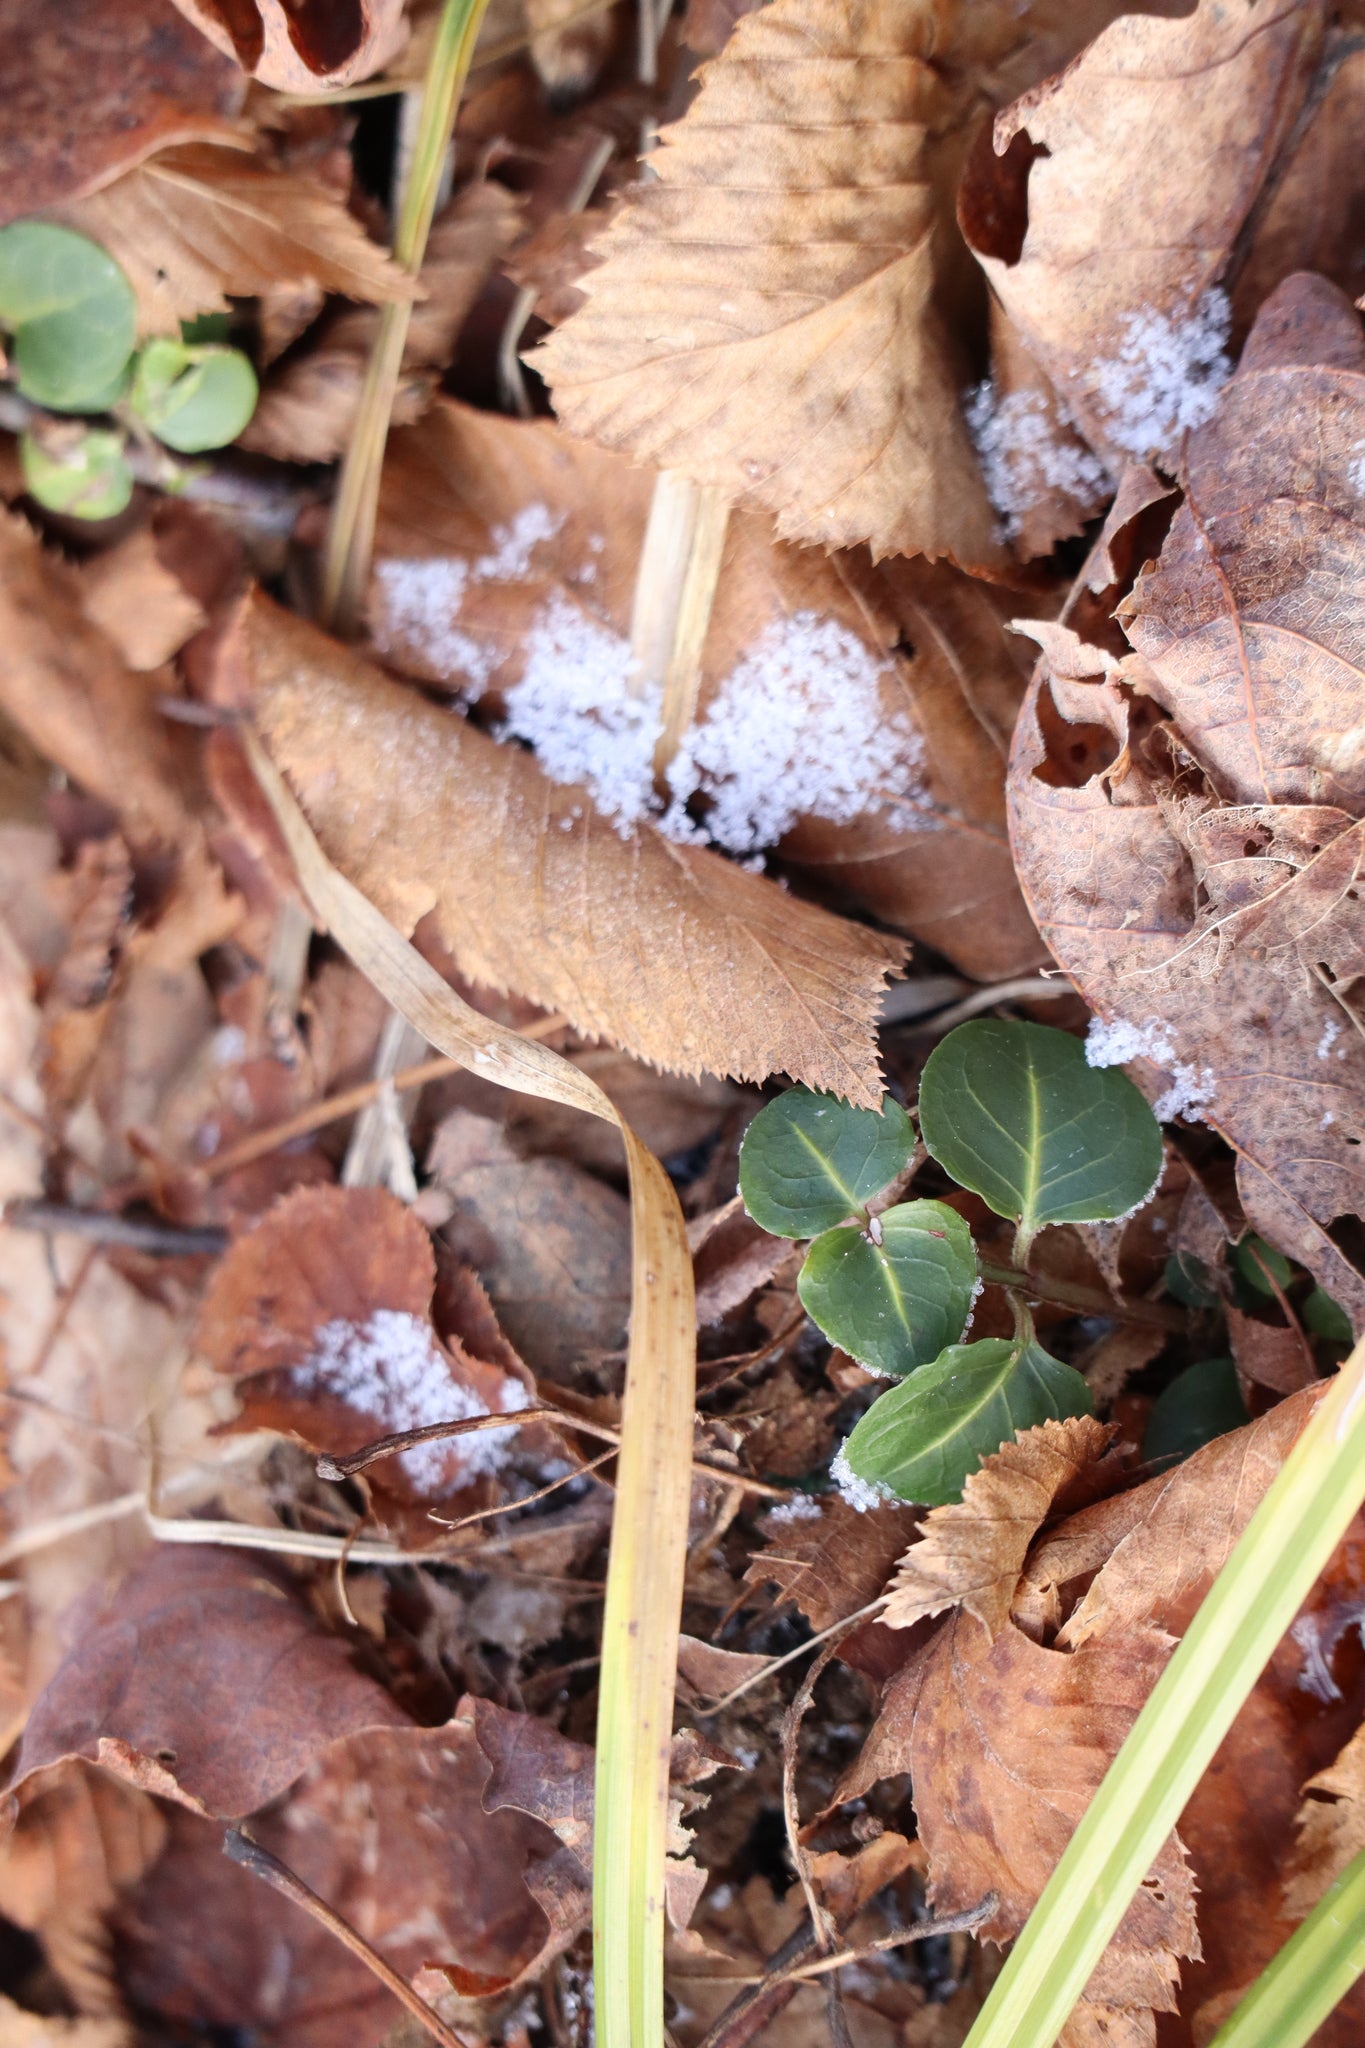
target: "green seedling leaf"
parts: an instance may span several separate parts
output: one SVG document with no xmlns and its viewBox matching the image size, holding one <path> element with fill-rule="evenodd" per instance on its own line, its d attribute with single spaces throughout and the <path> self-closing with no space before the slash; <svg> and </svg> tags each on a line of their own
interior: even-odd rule
<svg viewBox="0 0 1365 2048">
<path fill-rule="evenodd" d="M 904 1108 L 888 1095 L 879 1112 L 855 1108 L 840 1098 L 797 1085 L 764 1107 L 746 1130 L 740 1151 L 739 1186 L 748 1214 L 770 1234 L 794 1238 L 812 1237 L 855 1215 L 901 1171 L 913 1152 L 914 1132 Z"/>
<path fill-rule="evenodd" d="M 1315 1335 L 1335 1344 L 1350 1346 L 1353 1341 L 1353 1332 L 1348 1316 L 1338 1302 L 1319 1286 L 1314 1288 L 1303 1303 L 1301 1313 L 1304 1324 Z"/>
<path fill-rule="evenodd" d="M 1238 1243 L 1235 1253 L 1236 1265 L 1241 1276 L 1256 1293 L 1265 1298 L 1274 1298 L 1276 1286 L 1283 1292 L 1292 1284 L 1294 1274 L 1290 1262 L 1261 1237 L 1251 1232 Z"/>
<path fill-rule="evenodd" d="M 1025 1244 L 1044 1224 L 1118 1219 L 1140 1205 L 1154 1189 L 1162 1164 L 1161 1129 L 1141 1093 L 1118 1068 L 1090 1068 L 1081 1041 L 1051 1027 L 1030 1023 L 974 1019 L 951 1032 L 931 1054 L 922 1077 L 919 1105 L 921 1132 L 929 1152 L 957 1181 L 981 1195 L 998 1214 L 1018 1219 Z"/>
<path fill-rule="evenodd" d="M 828 1229 L 812 1243 L 798 1279 L 798 1294 L 804 1307 L 828 1337 L 861 1364 L 883 1374 L 902 1375 L 927 1364 L 962 1335 L 977 1288 L 977 1264 L 970 1231 L 963 1218 L 940 1201 L 922 1200 L 894 1206 L 875 1219 L 870 1232 L 854 1227 Z"/>
<path fill-rule="evenodd" d="M 196 453 L 226 445 L 240 435 L 253 414 L 258 396 L 258 383 L 251 362 L 237 349 L 213 345 L 201 346 L 165 339 L 151 341 L 138 356 L 128 403 L 162 442 L 180 453 Z"/>
<path fill-rule="evenodd" d="M 47 510 L 89 520 L 109 519 L 125 509 L 131 498 L 134 480 L 127 461 L 123 436 L 119 431 L 90 428 L 56 453 L 25 432 L 20 441 L 20 457 L 25 486 L 30 495 Z"/>
<path fill-rule="evenodd" d="M 18 221 L 0 229 L 0 324 L 12 333 L 12 356 L 20 393 L 38 404 L 62 411 L 88 411 L 106 407 L 119 393 L 136 338 L 136 306 L 133 291 L 119 265 L 95 243 L 72 231 L 43 221 Z"/>
<path fill-rule="evenodd" d="M 1189 1252 L 1180 1252 L 1167 1259 L 1164 1270 L 1164 1283 L 1167 1293 L 1180 1304 L 1193 1309 L 1217 1307 L 1219 1297 L 1215 1283 L 1203 1261 Z"/>
<path fill-rule="evenodd" d="M 855 1478 L 908 1502 L 937 1506 L 959 1500 L 966 1480 L 985 1458 L 1020 1431 L 1050 1419 L 1091 1413 L 1090 1393 L 1081 1374 L 1047 1354 L 1035 1341 L 1021 1348 L 1012 1340 L 989 1339 L 947 1348 L 937 1360 L 878 1398 L 848 1437 L 840 1457 Z"/>
<path fill-rule="evenodd" d="M 1165 1468 L 1182 1461 L 1206 1443 L 1245 1424 L 1249 1419 L 1232 1358 L 1217 1358 L 1196 1363 L 1180 1373 L 1152 1404 L 1143 1438 L 1142 1453 L 1145 1462 Z"/>
<path fill-rule="evenodd" d="M 228 312 L 210 312 L 201 314 L 190 320 L 181 322 L 181 340 L 192 345 L 215 344 L 227 344 L 231 339 L 232 317 Z"/>
</svg>

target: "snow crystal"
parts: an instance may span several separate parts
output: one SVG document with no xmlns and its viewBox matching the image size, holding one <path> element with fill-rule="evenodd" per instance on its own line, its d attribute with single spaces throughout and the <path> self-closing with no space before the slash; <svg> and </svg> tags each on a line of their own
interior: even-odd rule
<svg viewBox="0 0 1365 2048">
<path fill-rule="evenodd" d="M 880 685 L 895 672 L 848 629 L 832 619 L 804 610 L 769 626 L 722 683 L 703 720 L 686 735 L 668 774 L 674 800 L 663 829 L 684 837 L 687 800 L 698 791 L 710 800 L 704 824 L 711 839 L 734 853 L 750 854 L 774 844 L 805 814 L 843 823 L 878 804 L 890 806 L 893 828 L 928 820 L 920 773 L 924 744 L 915 726 L 902 713 L 887 714 Z"/>
<path fill-rule="evenodd" d="M 1320 1039 L 1315 1052 L 1319 1060 L 1326 1060 L 1336 1039 L 1340 1035 L 1342 1027 L 1339 1019 L 1332 1016 L 1325 1021 Z"/>
<path fill-rule="evenodd" d="M 293 1391 L 305 1397 L 325 1393 L 377 1419 L 386 1434 L 493 1413 L 470 1389 L 455 1381 L 428 1322 L 407 1312 L 380 1308 L 362 1324 L 338 1317 L 318 1329 L 309 1357 L 289 1374 Z M 500 1471 L 517 1436 L 515 1427 L 473 1433 L 466 1437 L 417 1445 L 399 1453 L 398 1462 L 416 1486 L 435 1489 L 444 1483 L 452 1451 L 458 1456 L 461 1482 Z M 501 1391 L 500 1412 L 513 1413 L 529 1405 L 526 1390 L 519 1381 L 508 1376 Z"/>
<path fill-rule="evenodd" d="M 1214 287 L 1184 315 L 1171 316 L 1145 307 L 1126 316 L 1117 353 L 1090 366 L 1085 380 L 1105 412 L 1108 435 L 1116 446 L 1139 459 L 1174 454 L 1184 432 L 1201 424 L 1212 411 L 1217 394 L 1232 369 L 1225 351 L 1232 316 L 1226 294 Z"/>
<path fill-rule="evenodd" d="M 623 835 L 648 812 L 653 796 L 653 756 L 661 728 L 658 694 L 642 698 L 633 688 L 635 669 L 629 642 L 575 607 L 556 591 L 537 618 L 527 638 L 525 664 L 521 678 L 507 693 L 507 717 L 502 733 L 529 741 L 546 773 L 557 783 L 587 783 L 600 809 L 615 821 Z"/>
<path fill-rule="evenodd" d="M 1354 459 L 1347 471 L 1347 482 L 1354 491 L 1365 494 L 1365 439 L 1357 441 L 1351 451 Z"/>
<path fill-rule="evenodd" d="M 1180 1115 L 1193 1120 L 1212 1102 L 1217 1080 L 1210 1067 L 1198 1068 L 1179 1059 L 1170 1026 L 1155 1015 L 1139 1026 L 1118 1017 L 1108 1022 L 1092 1017 L 1085 1047 L 1086 1063 L 1095 1068 L 1122 1065 L 1142 1056 L 1172 1075 L 1172 1084 L 1152 1106 L 1158 1121 L 1170 1121 Z"/>
<path fill-rule="evenodd" d="M 1325 1130 L 1332 1126 L 1335 1121 L 1335 1115 L 1333 1111 L 1329 1110 L 1325 1112 L 1320 1120 L 1320 1129 Z"/>
<path fill-rule="evenodd" d="M 879 1482 L 865 1480 L 854 1472 L 848 1463 L 845 1445 L 841 1447 L 831 1463 L 830 1474 L 844 1500 L 858 1512 L 865 1512 L 897 1498 L 890 1488 Z"/>
<path fill-rule="evenodd" d="M 798 1493 L 789 1500 L 771 1509 L 766 1519 L 768 1527 L 819 1519 L 822 1512 L 821 1503 L 818 1497 L 810 1494 Z"/>
<path fill-rule="evenodd" d="M 970 1332 L 974 1321 L 976 1305 L 984 1290 L 985 1283 L 979 1274 L 974 1283 L 967 1317 L 962 1332 L 962 1339 Z"/>
<path fill-rule="evenodd" d="M 389 558 L 377 562 L 375 570 L 382 606 L 372 625 L 375 643 L 381 652 L 397 657 L 406 646 L 414 650 L 444 677 L 460 672 L 479 690 L 486 684 L 496 665 L 497 655 L 454 624 L 468 580 L 468 563 L 445 556 L 425 559 Z"/>
<path fill-rule="evenodd" d="M 1097 509 L 1113 485 L 1104 464 L 1090 450 L 1059 435 L 1043 393 L 1023 390 L 1001 397 L 992 381 L 986 380 L 970 395 L 966 408 L 967 423 L 978 452 L 989 498 L 1002 519 L 1007 537 L 1017 538 L 1025 515 L 1051 491 L 1062 491 L 1089 512 Z"/>
<path fill-rule="evenodd" d="M 533 549 L 539 543 L 553 539 L 563 524 L 563 515 L 556 516 L 543 504 L 532 504 L 520 509 L 508 525 L 495 526 L 492 531 L 494 552 L 476 560 L 470 570 L 470 580 L 476 582 L 492 580 L 507 581 L 523 580 L 527 574 Z"/>
</svg>

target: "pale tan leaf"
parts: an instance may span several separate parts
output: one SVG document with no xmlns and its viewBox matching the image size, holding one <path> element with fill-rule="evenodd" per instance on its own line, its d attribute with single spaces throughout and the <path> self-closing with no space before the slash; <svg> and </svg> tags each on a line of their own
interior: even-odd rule
<svg viewBox="0 0 1365 2048">
<path fill-rule="evenodd" d="M 341 8 L 332 0 L 174 0 L 174 4 L 224 54 L 235 58 L 247 73 L 276 91 L 300 94 L 326 91 L 356 83 L 384 68 L 402 49 L 408 36 L 403 0 L 352 0 L 352 4 Z"/>
<path fill-rule="evenodd" d="M 137 292 L 142 331 L 179 334 L 179 322 L 226 308 L 228 296 L 249 296 L 286 282 L 314 283 L 330 291 L 373 303 L 413 299 L 420 290 L 365 233 L 334 193 L 314 179 L 269 167 L 245 151 L 190 144 L 161 151 L 97 193 L 54 209 L 52 216 L 97 241 L 121 264 Z"/>
<path fill-rule="evenodd" d="M 1013 151 L 1000 170 L 1001 196 L 994 209 L 963 213 L 968 235 L 1005 310 L 1091 441 L 1118 468 L 1124 456 L 1176 455 L 1181 432 L 1206 410 L 1221 334 L 1207 315 L 1205 295 L 1217 281 L 1267 170 L 1301 106 L 1323 22 L 1318 0 L 1203 0 L 1191 16 L 1173 21 L 1132 15 L 1109 26 L 1069 69 L 1025 95 L 996 122 L 996 148 L 1003 153 L 1016 137 L 1027 136 L 1032 150 Z M 1008 245 L 1009 223 L 1020 204 L 1026 179 L 1027 230 L 1021 249 Z"/>
<path fill-rule="evenodd" d="M 117 545 L 96 555 L 81 566 L 82 605 L 86 615 L 117 647 L 130 668 L 141 673 L 154 670 L 170 659 L 205 621 L 203 606 L 161 562 L 151 528 L 142 528 Z"/>
<path fill-rule="evenodd" d="M 890 1503 L 872 1513 L 860 1512 L 836 1494 L 827 1494 L 817 1501 L 771 1511 L 763 1525 L 764 1544 L 745 1569 L 746 1584 L 775 1586 L 782 1600 L 792 1600 L 817 1631 L 851 1616 L 881 1593 L 919 1518 L 918 1510 Z"/>
<path fill-rule="evenodd" d="M 1334 1762 L 1307 1782 L 1298 1818 L 1298 1836 L 1284 1883 L 1284 1908 L 1291 1919 L 1303 1919 L 1365 1846 L 1365 1726 L 1349 1739 Z"/>
<path fill-rule="evenodd" d="M 959 1604 L 993 1637 L 1008 1618 L 1027 1550 L 1041 1525 L 1058 1504 L 1085 1486 L 1088 1472 L 1101 1461 L 1116 1432 L 1091 1416 L 1046 1423 L 1028 1430 L 983 1461 L 979 1470 L 967 1479 L 961 1502 L 933 1509 L 924 1520 L 920 1537 L 901 1559 L 882 1619 L 890 1627 L 903 1627 Z"/>
<path fill-rule="evenodd" d="M 668 844 L 647 827 L 624 839 L 596 814 L 584 792 L 548 783 L 528 754 L 495 742 L 259 596 L 243 608 L 228 666 L 326 846 L 387 915 L 409 931 L 432 909 L 464 973 L 487 986 L 514 990 L 663 1067 L 757 1078 L 780 1070 L 869 1104 L 881 1096 L 873 1029 L 880 987 L 901 956 L 900 944 L 798 901 L 704 849 Z"/>
</svg>

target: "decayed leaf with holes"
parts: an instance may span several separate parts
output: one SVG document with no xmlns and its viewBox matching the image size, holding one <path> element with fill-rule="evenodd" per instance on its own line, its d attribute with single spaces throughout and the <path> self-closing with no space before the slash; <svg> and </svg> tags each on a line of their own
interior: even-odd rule
<svg viewBox="0 0 1365 2048">
<path fill-rule="evenodd" d="M 417 1427 L 525 1408 L 534 1400 L 534 1383 L 496 1330 L 485 1296 L 481 1305 L 500 1354 L 496 1361 L 473 1354 L 450 1328 L 437 1332 L 432 1319 L 436 1266 L 428 1233 L 404 1205 L 382 1188 L 304 1188 L 286 1197 L 231 1246 L 215 1270 L 198 1319 L 197 1345 L 214 1369 L 233 1377 L 242 1405 L 237 1427 L 278 1429 L 296 1435 L 312 1447 L 344 1455 L 383 1435 Z M 375 1466 L 371 1481 L 380 1492 L 405 1501 L 446 1500 L 495 1475 L 518 1449 L 530 1456 L 547 1448 L 546 1434 L 509 1427 L 413 1447 Z"/>
<path fill-rule="evenodd" d="M 993 1636 L 1007 1622 L 1027 1550 L 1046 1517 L 1076 1503 L 1074 1495 L 1108 1489 L 1101 1461 L 1116 1432 L 1089 1416 L 1043 1423 L 1004 1445 L 967 1479 L 961 1502 L 934 1509 L 925 1519 L 920 1536 L 900 1561 L 883 1619 L 888 1626 L 901 1627 L 959 1605 Z"/>
<path fill-rule="evenodd" d="M 5 92 L 0 107 L 0 153 L 7 169 L 0 201 L 0 224 L 25 216 L 106 185 L 157 148 L 196 140 L 233 139 L 245 85 L 238 70 L 156 0 L 63 0 L 61 7 L 35 9 L 30 0 L 4 0 L 0 8 L 0 46 L 5 50 Z"/>
<path fill-rule="evenodd" d="M 328 91 L 354 84 L 384 68 L 401 50 L 408 36 L 402 0 L 356 0 L 342 8 L 332 0 L 173 0 L 182 13 L 216 47 L 262 84 L 281 92 L 304 94 Z"/>
<path fill-rule="evenodd" d="M 292 780 L 326 851 L 393 921 L 408 931 L 431 909 L 463 972 L 490 987 L 515 990 L 662 1067 L 756 1078 L 781 1069 L 864 1104 L 881 1100 L 872 1027 L 881 986 L 902 955 L 900 944 L 785 896 L 775 885 L 694 847 L 668 844 L 646 827 L 626 840 L 601 819 L 582 790 L 550 784 L 531 760 L 385 677 L 357 655 L 256 595 L 244 605 L 224 648 L 219 686 L 249 705 L 278 764 Z"/>
<path fill-rule="evenodd" d="M 679 762 L 700 779 L 705 821 L 718 842 L 744 854 L 775 840 L 779 856 L 826 890 L 925 941 L 977 977 L 1022 972 L 1043 956 L 1013 877 L 1004 826 L 1003 762 L 1023 686 L 1016 641 L 1003 628 L 1011 606 L 945 565 L 892 563 L 875 572 L 862 554 L 825 558 L 777 543 L 765 515 L 732 512 L 702 666 L 698 715 Z M 512 730 L 537 744 L 550 774 L 573 777 L 597 761 L 605 799 L 624 809 L 653 800 L 650 730 L 629 689 L 632 597 L 651 493 L 648 474 L 542 424 L 515 423 L 441 401 L 416 431 L 395 435 L 386 465 L 370 606 L 372 637 L 386 660 L 406 672 L 480 696 L 501 712 L 513 690 Z"/>
<path fill-rule="evenodd" d="M 286 283 L 309 283 L 371 304 L 413 299 L 420 290 L 367 235 L 334 193 L 313 178 L 267 166 L 247 151 L 189 143 L 160 151 L 97 193 L 52 208 L 49 215 L 101 244 L 121 265 L 137 293 L 141 331 L 178 334 L 180 322 L 227 308 L 229 296 L 249 296 Z"/>
<path fill-rule="evenodd" d="M 1192 15 L 1175 21 L 1132 15 L 1109 26 L 1068 70 L 1026 94 L 996 122 L 995 143 L 1002 156 L 988 207 L 968 188 L 963 207 L 964 228 L 1004 309 L 1091 441 L 1118 469 L 1124 457 L 1177 456 L 1181 433 L 1206 413 L 1219 375 L 1224 325 L 1207 298 L 1304 99 L 1324 20 L 1320 0 L 1203 0 Z M 1028 220 L 1020 247 L 1016 221 Z"/>
<path fill-rule="evenodd" d="M 1121 663 L 1053 626 L 1036 630 L 1046 650 L 1019 724 L 1010 773 L 1011 835 L 1020 876 L 1041 932 L 1106 1027 L 1095 1050 L 1113 1060 L 1143 1058 L 1161 1115 L 1194 1114 L 1215 1125 L 1238 1151 L 1237 1188 L 1254 1228 L 1309 1267 L 1360 1328 L 1365 1319 L 1365 1281 L 1330 1229 L 1365 1209 L 1365 1028 L 1353 990 L 1365 964 L 1365 913 L 1361 906 L 1365 764 L 1358 731 L 1365 644 L 1355 592 L 1365 568 L 1365 497 L 1356 449 L 1365 439 L 1365 342 L 1351 305 L 1325 281 L 1296 276 L 1268 301 L 1211 419 L 1187 443 L 1188 493 L 1157 566 L 1145 573 L 1119 615 L 1138 652 Z"/>
</svg>

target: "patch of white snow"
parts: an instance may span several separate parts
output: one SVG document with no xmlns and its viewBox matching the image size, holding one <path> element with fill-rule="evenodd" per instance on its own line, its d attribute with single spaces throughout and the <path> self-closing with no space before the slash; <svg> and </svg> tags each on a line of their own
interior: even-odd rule
<svg viewBox="0 0 1365 2048">
<path fill-rule="evenodd" d="M 846 1456 L 846 1447 L 841 1447 L 831 1463 L 830 1474 L 844 1500 L 860 1514 L 897 1498 L 890 1488 L 879 1482 L 865 1480 L 852 1470 Z"/>
<path fill-rule="evenodd" d="M 1085 512 L 1096 511 L 1112 489 L 1112 479 L 1100 459 L 1077 441 L 1060 437 L 1044 395 L 1038 391 L 1020 391 L 1001 397 L 990 379 L 973 390 L 966 404 L 967 424 L 977 449 L 988 494 L 1001 519 L 1007 538 L 1017 538 L 1025 515 L 1052 491 L 1060 491 L 1077 502 Z"/>
<path fill-rule="evenodd" d="M 1116 446 L 1138 459 L 1174 455 L 1184 432 L 1201 424 L 1210 415 L 1219 390 L 1232 370 L 1225 351 L 1232 316 L 1226 294 L 1214 287 L 1183 315 L 1172 316 L 1147 307 L 1130 312 L 1123 324 L 1119 346 L 1114 356 L 1096 361 L 1085 374 L 1089 389 L 1105 412 L 1108 435 Z"/>
<path fill-rule="evenodd" d="M 1152 1106 L 1158 1121 L 1169 1121 L 1181 1115 L 1194 1121 L 1213 1099 L 1217 1079 L 1210 1067 L 1199 1068 L 1180 1059 L 1169 1024 L 1154 1015 L 1138 1025 L 1117 1017 L 1109 1021 L 1092 1017 L 1087 1036 L 1085 1051 L 1087 1065 L 1098 1068 L 1119 1065 L 1144 1057 L 1171 1075 L 1171 1085 Z"/>
</svg>

